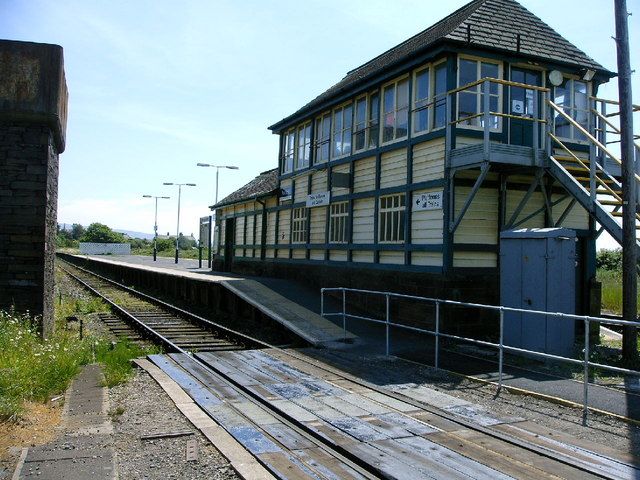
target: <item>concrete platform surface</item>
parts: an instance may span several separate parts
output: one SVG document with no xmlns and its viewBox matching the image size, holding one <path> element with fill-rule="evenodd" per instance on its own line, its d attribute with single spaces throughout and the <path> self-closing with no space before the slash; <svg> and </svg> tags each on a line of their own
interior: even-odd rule
<svg viewBox="0 0 640 480">
<path fill-rule="evenodd" d="M 346 339 L 352 340 L 356 337 L 349 331 L 345 333 L 339 325 L 319 315 L 320 301 L 319 292 L 309 288 L 303 288 L 295 282 L 277 279 L 241 276 L 227 273 L 213 272 L 206 268 L 198 268 L 198 260 L 188 259 L 180 259 L 176 265 L 173 258 L 159 257 L 155 263 L 151 257 L 132 255 L 110 255 L 108 256 L 88 256 L 91 260 L 147 270 L 166 274 L 216 282 L 311 344 L 315 346 L 324 345 Z"/>
<path fill-rule="evenodd" d="M 99 365 L 89 365 L 75 378 L 67 392 L 61 427 L 63 433 L 60 438 L 41 446 L 29 448 L 23 461 L 18 465 L 13 480 L 35 478 L 43 480 L 109 480 L 117 478 L 112 437 L 112 427 L 108 414 L 108 398 L 106 388 L 101 385 L 103 377 Z"/>
</svg>

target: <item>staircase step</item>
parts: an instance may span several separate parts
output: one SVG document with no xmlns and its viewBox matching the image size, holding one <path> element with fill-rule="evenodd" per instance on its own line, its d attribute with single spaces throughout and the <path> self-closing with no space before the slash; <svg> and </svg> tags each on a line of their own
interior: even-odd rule
<svg viewBox="0 0 640 480">
<path fill-rule="evenodd" d="M 602 194 L 611 195 L 611 193 L 610 191 L 603 188 L 602 189 L 598 188 L 596 191 L 597 194 Z M 612 191 L 621 196 L 622 194 L 623 193 L 619 190 L 612 189 Z"/>
<path fill-rule="evenodd" d="M 576 177 L 574 178 L 580 182 L 590 182 L 590 178 L 588 177 Z M 605 179 L 600 179 L 600 182 L 602 182 L 609 185 L 614 184 L 615 186 L 615 182 L 613 180 Z"/>
<path fill-rule="evenodd" d="M 599 200 L 599 203 L 603 205 L 616 206 L 621 206 L 622 204 L 620 201 L 616 200 Z"/>
<path fill-rule="evenodd" d="M 612 211 L 614 212 L 609 212 L 612 216 L 617 217 L 621 217 L 623 216 L 623 212 L 621 211 Z M 636 214 L 636 220 L 640 220 L 640 215 Z M 636 228 L 640 228 L 640 225 L 637 225 Z"/>
<path fill-rule="evenodd" d="M 570 172 L 582 172 L 587 173 L 590 171 L 580 166 L 571 166 L 563 165 L 563 168 Z"/>
</svg>

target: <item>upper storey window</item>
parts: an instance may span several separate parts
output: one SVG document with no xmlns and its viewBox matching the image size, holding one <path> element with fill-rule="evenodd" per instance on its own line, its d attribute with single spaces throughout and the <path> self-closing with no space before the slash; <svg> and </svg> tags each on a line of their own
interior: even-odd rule
<svg viewBox="0 0 640 480">
<path fill-rule="evenodd" d="M 283 140 L 283 145 L 282 152 L 283 150 L 282 161 L 282 173 L 288 173 L 293 171 L 295 152 L 295 142 L 296 132 L 294 128 L 285 133 Z"/>
<path fill-rule="evenodd" d="M 588 83 L 582 81 L 571 79 L 565 79 L 563 83 L 554 89 L 554 102 L 563 109 L 565 113 L 575 120 L 578 124 L 587 130 L 589 113 L 588 106 Z M 556 131 L 556 135 L 563 138 L 577 140 L 585 140 L 585 136 L 573 125 L 566 119 L 560 115 L 557 115 L 555 121 Z"/>
<path fill-rule="evenodd" d="M 314 163 L 322 163 L 328 161 L 329 157 L 331 136 L 331 114 L 328 112 L 316 118 L 315 133 L 315 152 Z"/>
<path fill-rule="evenodd" d="M 364 95 L 356 99 L 355 103 L 354 120 L 353 147 L 353 152 L 359 152 L 377 146 L 379 131 L 379 97 L 377 91 L 368 95 Z"/>
<path fill-rule="evenodd" d="M 446 122 L 446 113 L 447 71 L 447 62 L 442 62 L 435 66 L 434 67 L 434 103 L 433 126 L 434 129 L 444 127 Z"/>
<path fill-rule="evenodd" d="M 447 89 L 446 80 L 446 62 L 441 62 L 434 66 L 429 66 L 416 71 L 413 78 L 413 117 L 412 121 L 413 129 L 413 134 L 421 134 L 444 126 L 446 113 L 446 93 Z"/>
<path fill-rule="evenodd" d="M 382 95 L 383 103 L 382 140 L 383 144 L 406 137 L 408 133 L 409 86 L 409 79 L 405 78 L 391 83 L 383 87 L 383 91 Z"/>
<path fill-rule="evenodd" d="M 309 166 L 311 153 L 311 123 L 309 122 L 299 126 L 297 130 L 297 148 L 296 169 L 304 168 Z"/>
<path fill-rule="evenodd" d="M 485 118 L 481 115 L 484 111 L 484 84 L 479 84 L 458 93 L 458 119 L 463 120 L 459 125 L 483 127 Z M 463 86 L 486 77 L 501 78 L 501 66 L 499 62 L 490 60 L 480 60 L 460 57 L 458 66 L 458 87 Z M 489 111 L 500 113 L 501 107 L 501 85 L 490 81 L 489 86 Z M 499 116 L 493 114 L 490 118 L 490 129 L 500 129 Z"/>
<path fill-rule="evenodd" d="M 353 110 L 352 104 L 348 104 L 335 109 L 333 115 L 332 149 L 332 158 L 337 158 L 351 154 L 352 138 Z"/>
</svg>

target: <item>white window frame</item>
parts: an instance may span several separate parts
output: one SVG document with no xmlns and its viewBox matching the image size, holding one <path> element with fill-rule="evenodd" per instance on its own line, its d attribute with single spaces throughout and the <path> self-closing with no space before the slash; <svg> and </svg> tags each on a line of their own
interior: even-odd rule
<svg viewBox="0 0 640 480">
<path fill-rule="evenodd" d="M 456 94 L 456 119 L 460 121 L 456 125 L 461 128 L 483 130 L 483 115 L 466 120 L 460 118 L 460 94 L 476 94 L 476 113 L 480 113 L 484 110 L 483 99 L 483 92 L 484 84 L 480 83 L 471 90 L 468 89 Z M 497 65 L 498 69 L 498 79 L 503 79 L 503 65 L 501 61 L 488 58 L 465 55 L 458 55 L 457 62 L 457 71 L 456 86 L 461 88 L 460 81 L 460 64 L 462 60 L 476 62 L 476 80 L 482 79 L 482 63 Z M 502 85 L 490 83 L 490 97 L 497 98 L 497 113 L 502 113 L 503 93 Z M 490 130 L 494 132 L 502 132 L 502 116 L 492 116 Z M 491 93 L 494 84 L 497 88 L 497 93 Z"/>
<path fill-rule="evenodd" d="M 342 158 L 351 155 L 353 150 L 353 102 L 349 101 L 333 109 L 332 115 L 330 159 Z M 340 154 L 336 154 L 336 147 L 340 146 Z M 345 154 L 345 145 L 349 145 L 349 149 Z M 340 130 L 336 130 L 337 125 L 341 126 Z M 340 122 L 335 121 L 339 116 Z M 348 128 L 346 121 L 348 120 Z"/>
<path fill-rule="evenodd" d="M 380 116 L 379 109 L 379 91 L 376 90 L 359 96 L 355 98 L 353 105 L 353 127 L 352 154 L 358 153 L 378 147 L 378 140 Z M 359 101 L 365 101 L 365 117 L 363 122 L 357 123 L 357 105 Z M 356 149 L 356 135 L 361 132 L 364 134 L 364 145 L 361 149 Z M 373 106 L 375 104 L 377 115 L 373 115 L 374 111 Z"/>
<path fill-rule="evenodd" d="M 408 126 L 409 122 L 410 107 L 411 101 L 409 94 L 410 86 L 410 76 L 407 74 L 383 85 L 380 91 L 380 124 L 379 143 L 381 146 L 404 140 L 409 137 L 409 130 Z M 393 86 L 394 91 L 393 126 L 393 134 L 390 140 L 384 140 L 385 118 L 385 107 L 384 100 L 386 90 Z M 407 120 L 407 131 L 405 135 L 400 137 L 397 136 L 398 124 L 398 113 L 403 110 L 406 110 Z M 407 82 L 407 93 L 406 106 L 398 109 L 398 85 L 403 82 Z"/>
<path fill-rule="evenodd" d="M 331 243 L 348 243 L 348 219 L 349 217 L 348 202 L 339 202 L 330 204 L 329 241 Z"/>
<path fill-rule="evenodd" d="M 282 163 L 281 172 L 285 174 L 293 172 L 296 161 L 296 130 L 297 129 L 293 128 L 286 131 L 283 136 L 282 155 Z M 289 165 L 288 160 L 289 156 L 291 160 Z M 289 139 L 293 136 L 291 142 Z"/>
<path fill-rule="evenodd" d="M 306 243 L 307 237 L 307 207 L 299 207 L 297 208 L 293 208 L 291 214 L 292 224 L 291 243 Z"/>
<path fill-rule="evenodd" d="M 393 244 L 401 244 L 405 242 L 405 226 L 406 220 L 405 216 L 406 208 L 406 197 L 404 193 L 388 195 L 379 198 L 378 219 L 378 243 Z M 387 225 L 392 225 L 388 233 L 387 231 Z"/>
<path fill-rule="evenodd" d="M 309 167 L 311 159 L 311 122 L 309 121 L 298 126 L 296 130 L 296 148 L 295 169 L 297 170 Z M 308 138 L 305 134 L 307 128 L 309 132 Z M 302 160 L 306 163 L 301 164 Z"/>
<path fill-rule="evenodd" d="M 331 132 L 332 128 L 331 123 L 332 116 L 330 111 L 327 111 L 316 117 L 315 124 L 315 135 L 313 145 L 314 145 L 313 152 L 313 165 L 328 162 L 331 157 Z M 320 158 L 319 152 L 320 154 L 326 144 L 327 146 L 327 154 L 326 158 Z M 328 136 L 324 137 L 322 134 L 326 123 L 328 126 Z"/>
<path fill-rule="evenodd" d="M 578 123 L 580 123 L 576 118 L 576 112 L 580 111 L 586 114 L 588 119 L 590 114 L 588 97 L 591 95 L 591 82 L 586 81 L 574 76 L 565 75 L 562 81 L 570 85 L 569 91 L 570 105 L 560 105 L 556 103 L 556 92 L 559 87 L 553 87 L 553 101 L 567 114 Z M 586 93 L 587 103 L 585 109 L 576 108 L 575 95 L 575 83 L 578 82 L 586 85 Z M 574 125 L 567 123 L 570 130 L 570 136 L 568 137 L 556 134 L 559 138 L 576 143 L 588 143 L 585 137 L 578 131 Z M 559 114 L 554 110 L 552 110 L 552 114 L 559 116 Z M 582 125 L 587 130 L 588 132 L 588 125 Z M 557 124 L 554 123 L 555 128 L 557 133 Z M 563 122 L 566 119 L 562 118 Z"/>
<path fill-rule="evenodd" d="M 447 89 L 446 84 L 446 59 L 441 59 L 433 63 L 428 63 L 413 71 L 412 78 L 412 95 L 411 112 L 412 116 L 411 120 L 412 126 L 411 136 L 415 137 L 438 130 L 445 128 L 445 124 L 438 126 L 435 125 L 436 103 L 444 99 L 446 104 Z M 418 75 L 424 72 L 426 69 L 428 78 L 427 77 L 429 91 L 427 98 L 418 98 L 417 79 Z M 436 95 L 435 91 L 436 87 L 436 72 L 443 65 L 445 69 L 445 91 Z M 425 129 L 421 130 L 414 130 L 418 124 L 417 120 L 419 112 L 425 110 L 427 113 L 427 125 Z"/>
</svg>

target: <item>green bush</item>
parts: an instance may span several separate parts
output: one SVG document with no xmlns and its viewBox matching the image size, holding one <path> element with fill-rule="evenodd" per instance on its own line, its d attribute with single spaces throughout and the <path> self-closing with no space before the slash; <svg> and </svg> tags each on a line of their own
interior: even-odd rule
<svg viewBox="0 0 640 480">
<path fill-rule="evenodd" d="M 90 224 L 80 239 L 81 242 L 111 243 L 123 243 L 125 239 L 124 235 L 114 231 L 106 225 L 97 222 Z"/>
<path fill-rule="evenodd" d="M 596 260 L 596 264 L 597 268 L 610 271 L 621 271 L 622 267 L 622 249 L 610 250 L 602 249 L 597 252 Z"/>
</svg>

